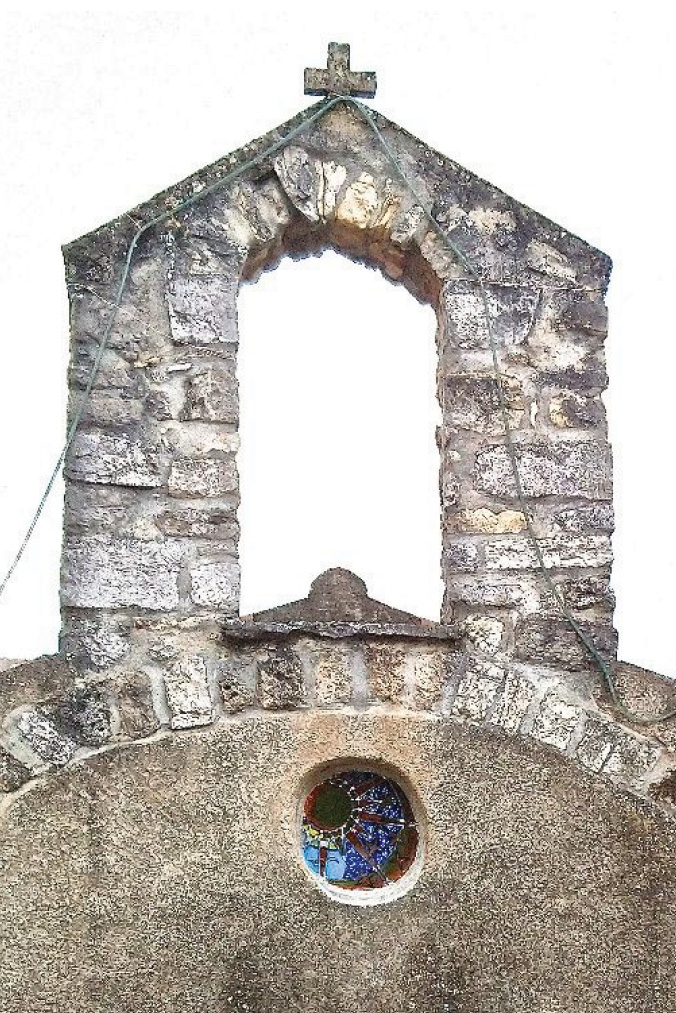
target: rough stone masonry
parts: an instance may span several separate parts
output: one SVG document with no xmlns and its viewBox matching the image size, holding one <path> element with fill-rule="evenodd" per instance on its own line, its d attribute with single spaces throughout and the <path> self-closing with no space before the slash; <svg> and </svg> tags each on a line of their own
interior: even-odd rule
<svg viewBox="0 0 676 1013">
<path fill-rule="evenodd" d="M 285 144 L 307 112 L 64 249 L 71 314 L 70 412 L 77 410 L 116 292 L 127 250 L 139 224 L 166 216 L 143 236 L 66 469 L 62 582 L 63 626 L 59 656 L 8 665 L 0 677 L 0 987 L 2 1012 L 306 1011 L 435 1009 L 474 1013 L 668 1012 L 675 1009 L 676 853 L 676 722 L 641 723 L 674 702 L 669 680 L 626 664 L 615 665 L 619 693 L 637 721 L 614 709 L 600 675 L 546 587 L 515 490 L 480 286 L 428 223 L 422 200 L 484 283 L 520 473 L 547 568 L 574 619 L 611 665 L 617 655 L 610 576 L 613 519 L 610 456 L 603 403 L 609 258 L 428 147 L 377 113 L 372 117 L 398 163 L 395 167 L 356 107 L 340 102 Z M 306 599 L 254 617 L 239 616 L 237 316 L 238 289 L 286 257 L 316 255 L 329 248 L 376 267 L 435 308 L 437 318 L 440 484 L 445 596 L 440 624 L 425 622 L 371 599 L 356 575 L 336 569 L 317 578 Z M 421 875 L 411 891 L 388 906 L 347 906 L 326 897 L 305 874 L 299 855 L 297 809 L 305 778 L 327 764 L 354 762 L 400 775 L 420 802 L 425 851 Z M 374 78 L 352 72 L 343 46 L 325 78 L 312 71 L 315 88 L 375 88 Z M 211 185 L 275 144 L 278 149 L 227 186 Z"/>
</svg>

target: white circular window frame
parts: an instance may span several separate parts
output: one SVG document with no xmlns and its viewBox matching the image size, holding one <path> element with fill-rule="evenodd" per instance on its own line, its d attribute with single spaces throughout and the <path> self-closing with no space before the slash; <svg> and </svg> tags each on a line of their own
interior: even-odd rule
<svg viewBox="0 0 676 1013">
<path fill-rule="evenodd" d="M 306 876 L 320 891 L 335 901 L 352 906 L 369 907 L 392 903 L 410 892 L 421 874 L 425 859 L 426 847 L 426 821 L 423 806 L 415 790 L 403 773 L 395 767 L 364 758 L 357 757 L 326 762 L 312 769 L 302 780 L 296 814 L 297 838 L 300 861 Z M 345 889 L 327 882 L 310 869 L 303 856 L 301 830 L 305 801 L 309 793 L 319 784 L 337 774 L 356 770 L 374 773 L 395 782 L 406 798 L 411 808 L 416 824 L 418 839 L 415 857 L 409 868 L 399 880 L 381 888 L 358 890 Z"/>
</svg>

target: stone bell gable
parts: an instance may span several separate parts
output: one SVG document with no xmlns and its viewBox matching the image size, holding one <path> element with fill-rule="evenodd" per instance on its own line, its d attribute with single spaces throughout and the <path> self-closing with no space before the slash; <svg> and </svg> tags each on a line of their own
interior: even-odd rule
<svg viewBox="0 0 676 1013">
<path fill-rule="evenodd" d="M 237 616 L 239 600 L 237 434 L 237 298 L 239 287 L 287 256 L 298 257 L 332 248 L 376 267 L 433 306 L 437 315 L 440 481 L 445 622 L 481 619 L 505 657 L 577 669 L 587 666 L 587 654 L 562 620 L 543 583 L 515 493 L 497 392 L 480 285 L 431 227 L 418 201 L 424 202 L 485 285 L 505 396 L 525 493 L 532 505 L 536 533 L 561 593 L 588 635 L 609 659 L 615 652 L 610 585 L 611 465 L 601 393 L 606 384 L 603 345 L 606 332 L 604 297 L 610 269 L 608 258 L 434 151 L 380 115 L 372 116 L 397 165 L 392 164 L 370 125 L 354 108 L 339 104 L 282 146 L 280 140 L 299 128 L 297 118 L 65 249 L 72 327 L 71 406 L 77 405 L 115 293 L 129 243 L 138 226 L 191 198 L 195 203 L 151 229 L 138 244 L 127 288 L 68 464 L 62 594 L 65 650 L 81 652 L 94 626 L 122 638 L 135 614 Z M 204 193 L 228 172 L 277 143 L 278 150 L 231 184 Z"/>
<path fill-rule="evenodd" d="M 331 44 L 327 69 L 305 71 L 306 91 L 326 101 L 64 249 L 71 316 L 70 419 L 80 421 L 66 461 L 60 654 L 0 669 L 0 1013 L 224 1013 L 328 1013 L 426 1010 L 471 1013 L 671 1013 L 676 992 L 676 724 L 671 681 L 616 660 L 611 569 L 611 457 L 604 414 L 607 257 L 351 99 L 375 94 L 375 74 L 351 69 L 348 46 Z M 438 623 L 373 599 L 359 576 L 338 567 L 317 576 L 305 598 L 245 617 L 239 607 L 237 300 L 239 288 L 279 262 L 331 249 L 376 268 L 436 309 L 443 601 Z M 615 699 L 575 627 L 614 674 Z M 392 496 L 407 479 L 403 469 L 392 477 Z"/>
</svg>

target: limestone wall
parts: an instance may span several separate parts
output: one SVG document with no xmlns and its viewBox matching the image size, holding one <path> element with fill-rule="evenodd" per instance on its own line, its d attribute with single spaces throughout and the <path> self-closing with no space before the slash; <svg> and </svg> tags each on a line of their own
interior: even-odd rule
<svg viewBox="0 0 676 1013">
<path fill-rule="evenodd" d="M 380 116 L 376 120 L 419 199 L 427 203 L 462 255 L 451 253 L 436 235 L 369 128 L 353 110 L 339 107 L 245 176 L 155 226 L 142 240 L 86 415 L 68 462 L 62 593 L 65 651 L 87 670 L 118 662 L 126 653 L 132 617 L 150 612 L 173 616 L 238 613 L 237 291 L 284 255 L 301 256 L 331 247 L 375 265 L 435 307 L 438 319 L 438 393 L 444 419 L 439 434 L 445 619 L 466 621 L 467 634 L 491 643 L 499 657 L 578 670 L 588 665 L 587 655 L 543 585 L 517 500 L 506 450 L 480 289 L 463 256 L 484 281 L 524 489 L 529 498 L 547 564 L 568 606 L 605 657 L 615 654 L 610 585 L 611 467 L 601 392 L 606 383 L 603 349 L 606 327 L 604 296 L 611 264 L 606 257 L 431 150 Z M 171 209 L 288 132 L 296 120 L 66 249 L 72 325 L 71 409 L 77 404 L 119 280 L 126 249 L 137 225 Z"/>
</svg>

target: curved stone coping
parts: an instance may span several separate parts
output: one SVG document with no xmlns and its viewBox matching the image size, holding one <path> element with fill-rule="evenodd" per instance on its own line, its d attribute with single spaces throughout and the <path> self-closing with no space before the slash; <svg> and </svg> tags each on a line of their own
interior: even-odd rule
<svg viewBox="0 0 676 1013">
<path fill-rule="evenodd" d="M 338 641 L 328 643 L 300 636 L 293 644 L 259 643 L 222 656 L 180 655 L 145 671 L 118 671 L 81 677 L 59 656 L 42 658 L 10 668 L 0 679 L 0 791 L 12 794 L 32 780 L 102 751 L 178 731 L 201 728 L 236 716 L 247 721 L 274 711 L 343 709 L 355 713 L 377 710 L 430 712 L 442 720 L 466 722 L 513 736 L 527 737 L 568 756 L 573 762 L 676 815 L 676 722 L 649 729 L 618 721 L 597 702 L 581 680 L 560 672 L 514 665 L 509 667 L 438 644 L 421 645 Z M 621 665 L 620 685 L 635 706 L 653 707 L 669 694 L 669 683 L 656 675 Z"/>
</svg>

